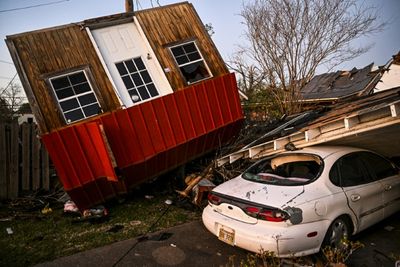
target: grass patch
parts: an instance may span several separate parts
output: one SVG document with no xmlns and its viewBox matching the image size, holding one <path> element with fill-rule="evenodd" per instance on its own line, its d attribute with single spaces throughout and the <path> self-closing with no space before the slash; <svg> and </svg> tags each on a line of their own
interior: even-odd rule
<svg viewBox="0 0 400 267">
<path fill-rule="evenodd" d="M 45 215 L 41 213 L 41 209 L 28 212 L 24 212 L 12 210 L 7 206 L 0 206 L 0 248 L 0 266 L 31 266 L 35 264 L 56 259 L 56 258 L 73 254 L 83 251 L 145 234 L 167 207 L 164 202 L 169 196 L 161 195 L 148 200 L 142 196 L 130 198 L 123 203 L 106 204 L 109 211 L 108 218 L 102 222 L 76 222 L 76 217 L 66 216 L 63 211 L 63 205 L 55 203 L 49 207 L 54 211 Z M 200 218 L 201 210 L 183 208 L 173 204 L 168 211 L 151 230 L 152 232 L 195 220 Z M 11 228 L 13 232 L 11 235 L 7 233 L 6 228 Z M 3 221 L 8 217 L 10 221 Z"/>
</svg>

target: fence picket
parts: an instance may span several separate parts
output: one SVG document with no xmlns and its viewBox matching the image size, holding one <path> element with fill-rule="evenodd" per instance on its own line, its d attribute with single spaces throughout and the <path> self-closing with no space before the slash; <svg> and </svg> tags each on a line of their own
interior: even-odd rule
<svg viewBox="0 0 400 267">
<path fill-rule="evenodd" d="M 7 196 L 7 150 L 6 143 L 7 145 L 6 138 L 6 131 L 7 129 L 5 124 L 0 124 L 0 199 L 5 199 Z"/>
<path fill-rule="evenodd" d="M 41 189 L 48 191 L 50 190 L 50 170 L 49 157 L 45 147 L 41 145 L 40 140 L 37 136 L 37 125 L 30 123 L 23 123 L 20 127 L 16 121 L 11 123 L 0 123 L 0 199 L 12 199 L 18 197 L 22 191 L 33 191 Z"/>
<path fill-rule="evenodd" d="M 12 199 L 18 197 L 19 185 L 19 126 L 17 123 L 13 123 L 10 128 L 11 129 L 10 134 L 10 169 L 9 182 L 8 195 L 8 199 Z"/>
</svg>

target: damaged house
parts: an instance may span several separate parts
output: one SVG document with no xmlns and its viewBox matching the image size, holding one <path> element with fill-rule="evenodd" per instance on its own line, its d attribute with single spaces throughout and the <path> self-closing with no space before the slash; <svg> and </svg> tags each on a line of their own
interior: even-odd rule
<svg viewBox="0 0 400 267">
<path fill-rule="evenodd" d="M 227 68 L 191 3 L 184 2 L 156 8 L 107 16 L 61 26 L 8 36 L 6 41 L 39 127 L 42 140 L 50 155 L 64 188 L 80 209 L 84 209 L 113 197 L 150 178 L 177 167 L 218 147 L 239 131 L 243 118 L 235 77 Z"/>
</svg>

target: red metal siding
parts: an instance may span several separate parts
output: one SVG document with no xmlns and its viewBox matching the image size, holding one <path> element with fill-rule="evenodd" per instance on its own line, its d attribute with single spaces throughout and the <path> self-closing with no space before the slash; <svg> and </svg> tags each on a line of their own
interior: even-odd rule
<svg viewBox="0 0 400 267">
<path fill-rule="evenodd" d="M 169 95 L 125 109 L 102 115 L 89 122 L 75 124 L 43 136 L 43 141 L 47 148 L 66 191 L 81 209 L 100 203 L 106 199 L 115 195 L 150 178 L 172 169 L 216 148 L 228 140 L 240 130 L 241 124 L 243 118 L 235 78 L 233 74 L 223 76 L 208 80 Z M 118 180 L 111 163 L 111 157 L 106 148 L 107 141 L 118 166 L 124 176 L 124 180 Z M 107 140 L 103 138 L 100 125 L 103 126 Z"/>
</svg>

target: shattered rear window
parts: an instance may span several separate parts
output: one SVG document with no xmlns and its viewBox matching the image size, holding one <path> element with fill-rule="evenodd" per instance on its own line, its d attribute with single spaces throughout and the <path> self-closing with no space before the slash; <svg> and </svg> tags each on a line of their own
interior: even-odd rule
<svg viewBox="0 0 400 267">
<path fill-rule="evenodd" d="M 262 160 L 253 165 L 243 173 L 242 177 L 247 180 L 268 184 L 281 185 L 300 185 L 308 183 L 318 177 L 323 167 L 322 161 L 318 156 L 309 154 L 289 154 L 287 155 L 280 155 L 275 157 Z"/>
</svg>

